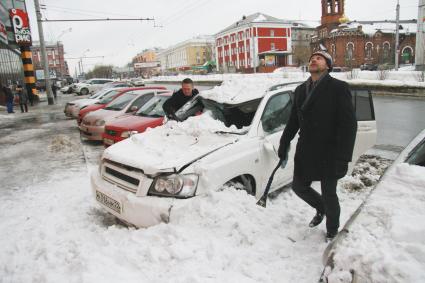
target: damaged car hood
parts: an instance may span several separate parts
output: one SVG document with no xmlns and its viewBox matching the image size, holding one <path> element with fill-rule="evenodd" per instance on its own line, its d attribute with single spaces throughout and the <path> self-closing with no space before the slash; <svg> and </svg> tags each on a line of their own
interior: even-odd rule
<svg viewBox="0 0 425 283">
<path fill-rule="evenodd" d="M 221 148 L 236 142 L 241 138 L 231 134 L 220 134 L 212 132 L 199 132 L 195 134 L 190 134 L 165 130 L 153 131 L 159 128 L 155 128 L 141 134 L 134 135 L 127 139 L 112 146 L 105 150 L 103 157 L 116 162 L 141 169 L 146 175 L 154 175 L 164 172 L 178 172 L 188 166 L 192 163 Z"/>
</svg>

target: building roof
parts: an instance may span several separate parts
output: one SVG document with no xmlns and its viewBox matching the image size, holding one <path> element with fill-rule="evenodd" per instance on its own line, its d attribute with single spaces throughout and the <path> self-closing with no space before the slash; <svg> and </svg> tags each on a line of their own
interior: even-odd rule
<svg viewBox="0 0 425 283">
<path fill-rule="evenodd" d="M 289 22 L 261 13 L 257 13 L 247 16 L 243 16 L 241 20 L 239 20 L 222 30 L 217 33 L 218 34 L 223 33 L 230 30 L 243 26 L 246 26 L 252 23 L 275 23 L 284 24 Z"/>
<path fill-rule="evenodd" d="M 195 37 L 178 43 L 165 49 L 160 50 L 157 54 L 160 56 L 163 54 L 169 53 L 170 51 L 175 50 L 179 48 L 187 45 L 200 44 L 213 44 L 214 42 L 214 38 L 210 35 L 200 35 Z"/>
<path fill-rule="evenodd" d="M 372 36 L 378 32 L 387 33 L 395 33 L 396 27 L 396 23 L 393 21 L 378 21 L 358 22 L 354 21 L 347 23 L 341 24 L 338 28 L 331 31 L 331 33 L 341 31 L 356 31 L 360 29 L 363 33 L 367 35 Z M 417 33 L 417 24 L 413 21 L 400 21 L 400 25 L 399 34 Z"/>
</svg>

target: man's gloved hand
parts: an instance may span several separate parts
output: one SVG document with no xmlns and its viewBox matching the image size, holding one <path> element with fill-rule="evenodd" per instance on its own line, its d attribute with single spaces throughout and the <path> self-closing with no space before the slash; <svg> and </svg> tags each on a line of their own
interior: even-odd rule
<svg viewBox="0 0 425 283">
<path fill-rule="evenodd" d="M 169 120 L 174 120 L 179 121 L 178 117 L 174 114 L 176 113 L 169 113 L 168 112 L 167 117 Z"/>
<path fill-rule="evenodd" d="M 288 158 L 288 153 L 290 148 L 289 144 L 288 146 L 284 146 L 280 145 L 278 151 L 278 157 L 283 160 L 287 160 Z"/>
</svg>

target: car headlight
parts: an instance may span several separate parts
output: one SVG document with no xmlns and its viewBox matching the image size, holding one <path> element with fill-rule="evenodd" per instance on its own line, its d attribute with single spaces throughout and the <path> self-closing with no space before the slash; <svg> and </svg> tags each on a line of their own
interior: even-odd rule
<svg viewBox="0 0 425 283">
<path fill-rule="evenodd" d="M 95 126 L 101 126 L 105 125 L 105 121 L 101 119 L 95 121 Z"/>
<path fill-rule="evenodd" d="M 121 135 L 121 137 L 126 138 L 127 138 L 133 135 L 139 133 L 136 131 L 123 131 Z"/>
<path fill-rule="evenodd" d="M 174 174 L 169 176 L 158 176 L 154 181 L 151 186 L 149 190 L 149 195 L 153 195 L 171 197 L 182 198 L 186 198 L 193 197 L 195 194 L 198 182 L 198 175 L 195 174 L 177 175 Z"/>
</svg>

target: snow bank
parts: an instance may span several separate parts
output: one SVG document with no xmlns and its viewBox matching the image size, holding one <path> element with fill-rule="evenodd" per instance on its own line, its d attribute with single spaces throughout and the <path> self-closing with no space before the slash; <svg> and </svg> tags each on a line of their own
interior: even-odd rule
<svg viewBox="0 0 425 283">
<path fill-rule="evenodd" d="M 39 183 L 0 195 L 0 245 L 0 277 L 3 282 L 158 282 L 298 282 L 317 282 L 322 269 L 321 258 L 326 245 L 324 241 L 325 227 L 324 223 L 312 229 L 306 226 L 315 212 L 290 191 L 269 200 L 266 209 L 256 205 L 255 198 L 231 187 L 188 200 L 177 200 L 169 224 L 162 224 L 145 229 L 136 229 L 123 226 L 116 219 L 99 208 L 94 202 L 86 172 L 82 168 L 71 173 L 68 169 L 56 174 L 54 179 Z M 369 189 L 353 192 L 340 186 L 339 193 L 342 208 L 341 223 L 345 221 L 363 200 Z M 69 155 L 59 152 L 57 157 Z M 180 203 L 188 204 L 184 209 Z"/>
<path fill-rule="evenodd" d="M 352 282 L 342 278 L 347 278 L 351 280 L 351 276 L 347 276 L 350 270 L 354 270 L 356 275 L 361 280 L 357 282 L 425 282 L 425 227 L 423 219 L 425 212 L 425 168 L 402 163 L 391 169 L 368 200 L 362 212 L 353 224 L 348 235 L 338 246 L 338 251 L 335 256 L 336 264 L 334 270 L 329 277 L 330 282 Z"/>
<path fill-rule="evenodd" d="M 227 81 L 247 79 L 257 80 L 260 84 L 263 80 L 279 80 L 280 83 L 284 82 L 289 79 L 294 80 L 306 80 L 309 76 L 309 72 L 302 72 L 301 70 L 283 69 L 284 70 L 279 70 L 274 73 L 241 74 L 223 74 L 201 75 L 188 75 L 166 76 L 161 76 L 153 78 L 156 81 L 172 81 L 181 82 L 184 78 L 188 77 L 195 81 Z M 385 80 L 379 80 L 379 71 L 364 71 L 356 70 L 356 78 L 351 80 L 348 77 L 349 73 L 344 72 L 336 73 L 331 73 L 331 76 L 349 82 L 377 85 L 394 86 L 425 87 L 425 82 L 419 82 L 420 72 L 411 70 L 406 67 L 404 69 L 397 71 L 388 71 Z"/>
</svg>

